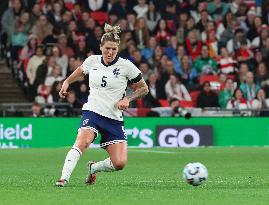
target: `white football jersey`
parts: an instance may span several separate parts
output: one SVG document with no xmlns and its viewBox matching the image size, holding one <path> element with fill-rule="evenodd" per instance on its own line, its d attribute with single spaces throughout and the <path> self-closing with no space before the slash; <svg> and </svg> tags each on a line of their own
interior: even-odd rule
<svg viewBox="0 0 269 205">
<path fill-rule="evenodd" d="M 82 110 L 87 110 L 92 111 L 101 115 L 109 118 L 118 120 L 123 121 L 122 111 L 117 108 L 117 104 L 125 95 L 128 80 L 130 81 L 138 77 L 141 72 L 131 61 L 118 57 L 111 63 L 107 66 L 103 64 L 102 55 L 91 55 L 83 62 L 82 67 L 84 74 L 89 74 L 89 84 L 90 90 L 88 98 L 88 102 L 84 104 Z"/>
</svg>

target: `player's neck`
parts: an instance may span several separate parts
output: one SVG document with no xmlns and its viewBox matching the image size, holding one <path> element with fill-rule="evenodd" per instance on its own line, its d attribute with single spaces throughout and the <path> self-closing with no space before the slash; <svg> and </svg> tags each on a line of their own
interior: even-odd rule
<svg viewBox="0 0 269 205">
<path fill-rule="evenodd" d="M 103 56 L 101 58 L 101 63 L 105 66 L 107 67 L 112 65 L 116 63 L 118 61 L 119 57 L 118 55 L 117 55 L 112 62 L 109 63 L 105 62 Z"/>
</svg>

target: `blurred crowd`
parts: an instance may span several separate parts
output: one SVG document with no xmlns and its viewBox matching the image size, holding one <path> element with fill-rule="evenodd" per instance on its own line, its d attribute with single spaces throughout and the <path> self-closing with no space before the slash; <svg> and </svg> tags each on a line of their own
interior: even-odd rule
<svg viewBox="0 0 269 205">
<path fill-rule="evenodd" d="M 217 107 L 231 109 L 269 109 L 269 103 L 269 2 L 256 0 L 146 0 L 10 0 L 8 8 L 1 17 L 1 34 L 2 52 L 7 58 L 14 77 L 17 78 L 25 94 L 30 102 L 45 103 L 63 102 L 58 96 L 63 80 L 75 70 L 91 54 L 101 54 L 99 47 L 105 22 L 114 25 L 120 25 L 122 31 L 120 35 L 121 41 L 119 56 L 130 60 L 139 68 L 149 87 L 149 93 L 144 99 L 132 104 L 132 107 L 144 108 L 165 107 L 175 103 L 183 107 Z M 89 89 L 86 78 L 72 84 L 68 97 L 64 101 L 69 103 L 73 108 L 80 108 L 87 99 Z"/>
</svg>

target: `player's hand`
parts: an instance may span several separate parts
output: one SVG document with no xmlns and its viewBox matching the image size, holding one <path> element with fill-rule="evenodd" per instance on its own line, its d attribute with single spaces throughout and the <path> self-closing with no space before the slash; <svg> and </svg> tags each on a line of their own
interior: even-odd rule
<svg viewBox="0 0 269 205">
<path fill-rule="evenodd" d="M 68 94 L 67 90 L 69 86 L 69 83 L 65 81 L 64 82 L 59 93 L 59 95 L 61 98 L 65 98 Z"/>
<path fill-rule="evenodd" d="M 117 108 L 120 110 L 126 110 L 129 106 L 130 100 L 126 97 L 125 97 L 117 103 Z"/>
</svg>

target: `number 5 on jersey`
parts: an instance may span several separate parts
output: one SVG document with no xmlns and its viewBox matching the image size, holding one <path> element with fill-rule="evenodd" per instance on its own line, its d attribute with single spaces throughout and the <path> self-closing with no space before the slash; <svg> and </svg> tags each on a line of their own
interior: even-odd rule
<svg viewBox="0 0 269 205">
<path fill-rule="evenodd" d="M 102 77 L 102 81 L 101 85 L 102 87 L 106 87 L 107 83 L 108 82 L 104 79 L 108 78 L 105 76 Z"/>
</svg>

